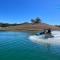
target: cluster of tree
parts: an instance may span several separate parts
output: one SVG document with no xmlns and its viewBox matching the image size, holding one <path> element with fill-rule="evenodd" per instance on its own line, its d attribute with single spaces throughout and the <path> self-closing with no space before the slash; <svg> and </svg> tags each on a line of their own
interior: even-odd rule
<svg viewBox="0 0 60 60">
<path fill-rule="evenodd" d="M 17 24 L 12 24 L 4 23 L 0 23 L 0 27 L 4 27 L 13 26 L 19 25 Z"/>
<path fill-rule="evenodd" d="M 31 19 L 31 22 L 34 24 L 41 23 L 41 19 L 38 17 L 35 19 Z"/>
<path fill-rule="evenodd" d="M 56 27 L 60 27 L 60 25 L 55 25 Z"/>
<path fill-rule="evenodd" d="M 22 25 L 31 24 L 27 22 L 23 22 L 25 23 L 16 24 L 18 23 L 13 24 L 5 23 L 0 23 L 0 27 L 4 27 L 13 26 Z"/>
</svg>

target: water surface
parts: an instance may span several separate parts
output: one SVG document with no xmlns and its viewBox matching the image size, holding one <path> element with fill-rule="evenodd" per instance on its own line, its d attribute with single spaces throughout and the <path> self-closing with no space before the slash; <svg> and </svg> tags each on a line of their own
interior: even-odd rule
<svg viewBox="0 0 60 60">
<path fill-rule="evenodd" d="M 0 60 L 60 60 L 60 46 L 58 45 L 53 45 L 55 46 L 49 45 L 43 45 L 34 43 L 28 39 L 29 35 L 29 33 L 27 32 L 0 32 Z"/>
</svg>

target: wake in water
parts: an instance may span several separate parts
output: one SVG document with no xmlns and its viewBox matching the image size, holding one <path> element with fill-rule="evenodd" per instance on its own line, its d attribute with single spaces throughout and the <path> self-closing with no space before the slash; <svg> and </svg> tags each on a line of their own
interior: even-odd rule
<svg viewBox="0 0 60 60">
<path fill-rule="evenodd" d="M 37 36 L 35 35 L 29 36 L 29 38 L 32 42 L 42 44 L 42 43 L 46 44 L 44 43 L 49 44 L 60 45 L 60 31 L 52 31 L 52 35 L 55 37 L 46 39 L 41 38 L 41 36 Z"/>
</svg>

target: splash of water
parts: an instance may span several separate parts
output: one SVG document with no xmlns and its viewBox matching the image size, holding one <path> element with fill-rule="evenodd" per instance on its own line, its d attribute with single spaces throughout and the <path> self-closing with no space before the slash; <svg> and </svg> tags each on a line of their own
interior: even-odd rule
<svg viewBox="0 0 60 60">
<path fill-rule="evenodd" d="M 56 45 L 60 45 L 60 31 L 52 31 L 52 36 L 53 34 L 54 38 L 43 39 L 38 36 L 34 35 L 33 36 L 29 36 L 29 39 L 33 42 L 41 44 L 42 43 L 52 44 L 53 46 L 53 44 Z"/>
</svg>

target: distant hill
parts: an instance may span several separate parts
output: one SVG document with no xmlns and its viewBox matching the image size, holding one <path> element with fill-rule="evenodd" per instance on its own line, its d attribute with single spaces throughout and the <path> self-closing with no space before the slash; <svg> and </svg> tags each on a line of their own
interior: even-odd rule
<svg viewBox="0 0 60 60">
<path fill-rule="evenodd" d="M 4 26 L 0 27 L 0 30 L 11 31 L 32 31 L 37 30 L 37 31 L 50 28 L 53 30 L 60 30 L 60 28 L 56 26 L 51 25 L 43 23 L 34 24 L 30 23 L 26 24 L 20 24 L 12 25 Z"/>
</svg>

